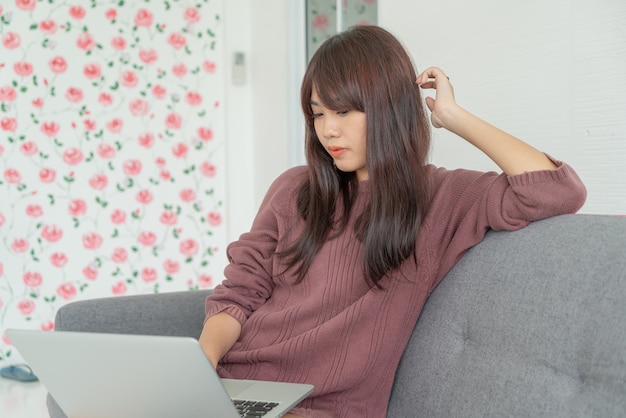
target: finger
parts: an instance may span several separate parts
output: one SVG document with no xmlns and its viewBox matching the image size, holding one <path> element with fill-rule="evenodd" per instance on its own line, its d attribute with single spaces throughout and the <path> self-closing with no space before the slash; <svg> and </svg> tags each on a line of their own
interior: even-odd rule
<svg viewBox="0 0 626 418">
<path fill-rule="evenodd" d="M 433 110 L 435 106 L 435 101 L 434 99 L 430 97 L 426 97 L 425 100 L 426 104 L 430 111 L 434 111 Z"/>
</svg>

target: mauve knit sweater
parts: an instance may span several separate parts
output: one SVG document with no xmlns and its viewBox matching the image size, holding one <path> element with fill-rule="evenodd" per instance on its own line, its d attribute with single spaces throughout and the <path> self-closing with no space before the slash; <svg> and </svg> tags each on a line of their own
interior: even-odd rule
<svg viewBox="0 0 626 418">
<path fill-rule="evenodd" d="M 464 170 L 451 171 L 430 167 L 434 195 L 419 231 L 415 250 L 416 260 L 410 256 L 400 268 L 382 279 L 383 290 L 368 287 L 362 272 L 362 244 L 354 235 L 353 222 L 369 200 L 369 182 L 361 182 L 349 225 L 341 235 L 326 242 L 318 253 L 303 282 L 295 284 L 293 274 L 277 275 L 283 270 L 280 259 L 274 256 L 275 251 L 283 249 L 301 229 L 292 228 L 297 217 L 294 195 L 298 186 L 307 174 L 307 167 L 297 167 L 284 172 L 270 187 L 249 232 L 228 246 L 229 265 L 225 269 L 225 279 L 206 300 L 207 317 L 223 311 L 229 313 L 243 325 L 239 339 L 218 365 L 218 372 L 223 377 L 309 383 L 315 386 L 314 393 L 290 412 L 309 418 L 328 417 L 385 417 L 396 368 L 426 299 L 434 288 L 469 248 L 481 241 L 487 230 L 518 230 L 531 221 L 577 211 L 586 199 L 586 189 L 576 174 L 568 165 L 555 161 L 559 167 L 556 171 L 539 171 L 513 176 Z"/>
</svg>

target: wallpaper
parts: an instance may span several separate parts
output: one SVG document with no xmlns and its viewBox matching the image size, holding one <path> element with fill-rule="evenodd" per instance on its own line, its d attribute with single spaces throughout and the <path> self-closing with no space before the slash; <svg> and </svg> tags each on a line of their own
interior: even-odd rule
<svg viewBox="0 0 626 418">
<path fill-rule="evenodd" d="M 341 29 L 343 30 L 355 25 L 364 24 L 377 24 L 378 9 L 377 0 L 307 0 L 307 56 L 310 58 L 322 42 L 337 32 L 337 4 L 341 2 Z"/>
<path fill-rule="evenodd" d="M 17 357 L 4 333 L 7 327 L 52 330 L 55 311 L 65 303 L 88 298 L 212 287 L 222 274 L 225 242 L 224 211 L 223 75 L 221 1 L 146 0 L 128 1 L 3 0 L 0 4 L 0 332 L 0 364 Z"/>
</svg>

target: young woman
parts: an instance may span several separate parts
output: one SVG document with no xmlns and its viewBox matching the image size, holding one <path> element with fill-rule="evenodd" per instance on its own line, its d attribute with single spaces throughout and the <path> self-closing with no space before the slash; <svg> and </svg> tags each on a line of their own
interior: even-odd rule
<svg viewBox="0 0 626 418">
<path fill-rule="evenodd" d="M 295 417 L 385 417 L 396 367 L 428 295 L 469 248 L 480 242 L 487 230 L 517 230 L 538 219 L 577 211 L 585 201 L 586 191 L 573 169 L 470 114 L 456 103 L 450 82 L 442 70 L 432 67 L 417 76 L 411 60 L 397 39 L 380 27 L 358 26 L 328 39 L 313 56 L 302 82 L 301 97 L 306 123 L 306 152 L 308 165 L 289 169 L 271 185 L 250 230 L 228 247 L 229 264 L 225 270 L 225 280 L 206 301 L 207 317 L 200 341 L 207 356 L 222 377 L 313 383 L 315 392 L 290 412 Z M 434 89 L 435 97 L 425 99 L 433 126 L 447 129 L 479 148 L 502 168 L 503 174 L 458 170 L 450 171 L 427 164 L 431 132 L 419 89 Z"/>
</svg>

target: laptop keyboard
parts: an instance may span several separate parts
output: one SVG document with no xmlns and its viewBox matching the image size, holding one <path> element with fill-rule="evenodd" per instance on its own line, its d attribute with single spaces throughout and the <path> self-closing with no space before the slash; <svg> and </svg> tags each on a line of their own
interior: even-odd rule
<svg viewBox="0 0 626 418">
<path fill-rule="evenodd" d="M 278 405 L 278 403 L 272 402 L 251 401 L 232 399 L 233 402 L 237 410 L 242 418 L 248 418 L 261 417 L 265 415 Z"/>
</svg>

